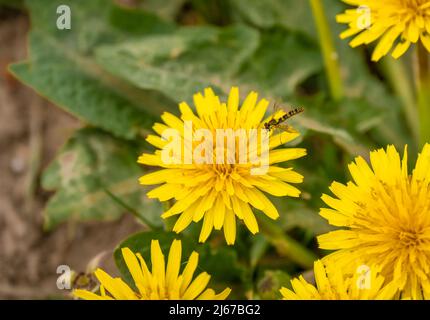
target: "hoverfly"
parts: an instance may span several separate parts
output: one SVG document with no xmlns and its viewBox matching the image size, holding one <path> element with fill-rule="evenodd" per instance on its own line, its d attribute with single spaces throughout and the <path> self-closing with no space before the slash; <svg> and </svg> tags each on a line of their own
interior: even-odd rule
<svg viewBox="0 0 430 320">
<path fill-rule="evenodd" d="M 98 283 L 93 273 L 80 272 L 76 274 L 75 275 L 72 284 L 73 289 L 83 289 L 91 291 L 94 291 L 98 289 Z"/>
<path fill-rule="evenodd" d="M 95 272 L 104 256 L 109 252 L 107 251 L 103 251 L 91 259 L 86 268 L 86 271 L 78 272 L 73 272 L 72 279 L 72 285 L 73 289 L 82 289 L 87 290 L 93 292 L 98 291 L 100 287 L 99 282 L 96 277 L 94 272 Z"/>
<path fill-rule="evenodd" d="M 274 129 L 283 129 L 286 131 L 291 131 L 292 128 L 287 124 L 284 123 L 285 121 L 294 116 L 304 111 L 304 108 L 301 107 L 295 108 L 287 112 L 282 116 L 276 119 L 274 116 L 278 113 L 277 110 L 279 107 L 277 103 L 276 104 L 275 102 L 274 107 L 275 110 L 271 119 L 264 123 L 264 129 L 271 131 Z"/>
</svg>

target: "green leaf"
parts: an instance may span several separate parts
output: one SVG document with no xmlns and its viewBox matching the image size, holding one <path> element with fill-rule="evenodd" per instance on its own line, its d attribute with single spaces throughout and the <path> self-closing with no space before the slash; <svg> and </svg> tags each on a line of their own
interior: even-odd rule
<svg viewBox="0 0 430 320">
<path fill-rule="evenodd" d="M 136 162 L 138 152 L 136 146 L 123 140 L 115 138 L 108 134 L 95 129 L 88 128 L 77 131 L 62 148 L 56 158 L 45 171 L 42 177 L 42 186 L 49 190 L 54 190 L 55 194 L 51 197 L 45 209 L 45 228 L 50 229 L 67 220 L 83 221 L 102 220 L 115 220 L 125 211 L 104 191 L 106 190 L 119 197 L 130 206 L 134 208 L 154 224 L 162 226 L 159 215 L 162 210 L 161 206 L 158 202 L 148 199 L 145 195 L 147 190 L 138 184 L 138 178 L 143 172 Z"/>
<path fill-rule="evenodd" d="M 225 246 L 214 248 L 209 247 L 209 245 L 205 245 L 198 251 L 202 253 L 202 258 L 200 264 L 201 268 L 211 274 L 216 281 L 225 283 L 231 285 L 235 282 L 242 281 L 245 273 L 244 265 L 240 264 L 238 255 L 234 248 Z"/>
<path fill-rule="evenodd" d="M 278 26 L 286 27 L 286 29 L 302 31 L 306 33 L 312 33 L 314 29 L 313 19 L 311 9 L 309 5 L 309 1 L 285 0 L 267 0 L 263 1 L 259 0 L 229 0 L 233 10 L 237 12 L 240 17 L 251 24 L 261 28 L 272 28 Z"/>
<path fill-rule="evenodd" d="M 274 100 L 280 97 L 292 97 L 297 86 L 322 68 L 317 48 L 308 44 L 297 36 L 280 30 L 263 34 L 259 48 L 250 56 L 249 47 L 253 47 L 258 38 L 256 34 L 243 26 L 236 26 L 223 29 L 205 27 L 183 28 L 172 34 L 156 36 L 112 46 L 105 46 L 97 50 L 98 62 L 110 72 L 131 82 L 141 88 L 158 90 L 176 101 L 191 101 L 193 94 L 210 85 L 219 93 L 225 96 L 232 85 L 241 85 L 243 94 L 248 90 L 259 90 L 261 95 Z M 356 154 L 359 147 L 352 149 L 354 140 L 345 130 L 335 129 L 319 120 L 317 120 L 302 115 L 298 121 L 301 126 L 314 131 L 331 135 L 335 141 Z"/>
<path fill-rule="evenodd" d="M 189 27 L 180 29 L 176 32 L 166 35 L 158 35 L 117 45 L 100 47 L 96 53 L 98 62 L 108 71 L 132 83 L 140 88 L 158 90 L 176 101 L 190 101 L 193 94 L 211 85 L 217 92 L 229 92 L 229 83 L 244 61 L 251 55 L 258 45 L 258 32 L 243 26 L 236 26 L 222 29 L 211 27 Z"/>
<path fill-rule="evenodd" d="M 257 283 L 257 293 L 260 298 L 263 299 L 277 300 L 281 298 L 281 295 L 279 291 L 282 287 L 288 287 L 291 279 L 291 278 L 288 274 L 280 270 L 266 270 L 260 278 Z"/>
<path fill-rule="evenodd" d="M 269 246 L 269 243 L 265 237 L 261 234 L 256 234 L 252 239 L 252 243 L 249 252 L 250 260 L 250 264 L 252 268 L 255 268 L 259 261 L 266 252 Z"/>
<path fill-rule="evenodd" d="M 156 9 L 149 8 L 149 10 L 140 10 L 115 6 L 113 6 L 111 10 L 109 19 L 111 25 L 120 30 L 126 35 L 135 36 L 139 36 L 149 34 L 167 33 L 173 31 L 176 27 L 174 24 L 160 19 L 160 16 L 163 17 L 162 15 L 150 13 L 150 11 L 156 11 L 153 13 L 158 13 Z M 149 3 L 145 0 L 145 4 Z M 160 4 L 159 0 L 157 3 Z"/>
<path fill-rule="evenodd" d="M 77 65 L 70 61 L 65 61 L 61 56 L 49 55 L 44 62 L 14 64 L 10 68 L 11 72 L 21 81 L 33 88 L 40 94 L 60 107 L 83 121 L 111 132 L 117 136 L 130 139 L 135 137 L 143 132 L 143 128 L 148 127 L 152 124 L 153 120 L 140 111 L 126 99 L 117 94 L 94 78 L 85 74 Z M 32 41 L 43 45 L 43 39 L 38 34 L 32 33 Z M 47 46 L 43 48 L 49 51 L 51 47 Z"/>
<path fill-rule="evenodd" d="M 345 8 L 344 4 L 338 1 L 327 1 L 325 4 L 326 11 L 332 30 L 333 36 L 336 41 L 341 68 L 344 81 L 346 98 L 338 104 L 338 109 L 343 111 L 338 113 L 338 116 L 344 117 L 336 121 L 343 121 L 347 118 L 349 127 L 362 133 L 370 132 L 379 145 L 393 143 L 402 149 L 404 144 L 411 142 L 409 134 L 406 130 L 405 124 L 402 113 L 400 101 L 387 86 L 387 83 L 378 78 L 375 67 L 371 70 L 372 62 L 366 61 L 365 53 L 366 47 L 352 48 L 348 44 L 350 39 L 340 39 L 339 34 L 346 29 L 346 25 L 340 24 L 336 22 L 336 15 L 343 12 Z M 372 45 L 368 49 L 373 50 Z"/>
<path fill-rule="evenodd" d="M 31 18 L 31 24 L 32 30 L 39 31 L 52 38 L 57 42 L 73 51 L 82 54 L 90 54 L 96 46 L 103 44 L 120 42 L 133 37 L 140 37 L 153 34 L 168 32 L 175 28 L 173 25 L 162 20 L 155 15 L 145 11 L 129 9 L 117 6 L 112 1 L 100 0 L 30 0 L 26 2 Z M 58 29 L 56 23 L 59 16 L 56 9 L 61 5 L 66 5 L 70 7 L 71 17 L 71 30 L 62 30 Z"/>
<path fill-rule="evenodd" d="M 264 33 L 260 41 L 257 33 L 251 29 L 240 25 L 224 28 L 202 27 L 183 28 L 169 35 L 159 35 L 118 45 L 106 46 L 97 50 L 98 62 L 110 72 L 128 81 L 141 88 L 159 90 L 176 101 L 190 101 L 193 94 L 210 85 L 221 94 L 227 94 L 231 85 L 241 85 L 249 90 L 254 89 L 260 90 L 263 94 L 275 97 L 288 97 L 293 93 L 297 86 L 310 76 L 322 69 L 322 63 L 316 46 L 298 37 L 279 30 Z"/>
<path fill-rule="evenodd" d="M 162 32 L 173 29 L 157 18 L 146 13 L 138 13 L 115 7 L 103 0 L 85 1 L 34 0 L 27 3 L 32 19 L 32 30 L 30 34 L 30 56 L 27 61 L 11 66 L 10 70 L 19 79 L 45 97 L 82 120 L 111 132 L 120 137 L 131 139 L 142 133 L 142 129 L 150 126 L 154 122 L 149 114 L 159 113 L 166 106 L 172 105 L 171 101 L 153 92 L 138 89 L 127 83 L 108 74 L 95 63 L 91 52 L 100 44 L 113 43 L 127 38 Z M 56 9 L 59 4 L 67 4 L 71 7 L 72 23 L 71 30 L 58 30 L 55 23 L 58 17 Z M 139 19 L 151 22 L 138 24 Z M 124 24 L 129 29 L 126 33 Z M 111 19 L 114 23 L 115 27 L 110 23 Z"/>
<path fill-rule="evenodd" d="M 182 7 L 185 4 L 186 0 L 171 0 L 167 1 L 151 0 L 138 0 L 138 7 L 146 11 L 151 12 L 156 14 L 165 20 L 174 21 Z"/>
<path fill-rule="evenodd" d="M 338 117 L 331 122 L 337 127 L 342 122 L 349 131 L 358 131 L 364 133 L 371 132 L 374 138 L 379 144 L 394 143 L 401 148 L 406 143 L 411 143 L 402 120 L 399 99 L 392 94 L 386 84 L 376 76 L 374 70 L 370 70 L 362 48 L 352 48 L 348 45 L 349 39 L 341 40 L 338 35 L 347 27 L 336 22 L 336 15 L 342 12 L 347 6 L 340 1 L 334 0 L 325 0 L 324 5 L 325 13 L 329 22 L 338 53 L 342 76 L 344 83 L 346 98 L 335 106 L 340 112 L 333 112 Z M 260 1 L 256 0 L 230 0 L 232 10 L 246 22 L 263 29 L 271 29 L 280 26 L 287 30 L 300 33 L 317 45 L 319 40 L 310 7 L 309 1 L 277 0 Z M 278 50 L 282 53 L 286 50 Z M 303 66 L 301 62 L 296 63 Z M 293 63 L 297 62 L 292 58 Z"/>
<path fill-rule="evenodd" d="M 288 231 L 292 229 L 298 227 L 310 231 L 312 235 L 319 235 L 333 230 L 334 228 L 329 225 L 326 220 L 321 217 L 316 210 L 313 210 L 307 207 L 303 204 L 299 204 L 295 203 L 295 205 L 289 208 L 282 211 L 279 222 L 282 226 L 284 230 Z M 278 208 L 278 209 L 283 207 L 287 207 L 285 205 Z"/>
<path fill-rule="evenodd" d="M 322 70 L 322 62 L 319 52 L 318 47 L 314 44 L 302 38 L 298 35 L 288 33 L 281 29 L 272 29 L 269 31 L 263 32 L 261 36 L 261 42 L 258 49 L 243 67 L 237 81 L 246 84 L 251 88 L 255 88 L 265 95 L 276 99 L 281 98 L 285 99 L 291 97 L 295 92 L 297 86 L 314 74 Z"/>
<path fill-rule="evenodd" d="M 332 141 L 339 146 L 345 151 L 354 156 L 359 155 L 365 155 L 368 153 L 367 148 L 353 137 L 348 130 L 330 125 L 326 120 L 321 119 L 317 116 L 318 112 L 313 116 L 303 116 L 293 120 L 298 124 L 297 128 L 301 127 L 316 133 L 330 136 L 334 140 Z"/>
<path fill-rule="evenodd" d="M 23 0 L 0 0 L 0 9 L 3 6 L 15 9 L 22 9 L 23 7 Z"/>
</svg>

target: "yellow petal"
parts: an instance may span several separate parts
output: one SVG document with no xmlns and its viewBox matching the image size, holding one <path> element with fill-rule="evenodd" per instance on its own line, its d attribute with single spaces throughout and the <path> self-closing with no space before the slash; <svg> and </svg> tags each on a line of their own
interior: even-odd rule
<svg viewBox="0 0 430 320">
<path fill-rule="evenodd" d="M 167 183 L 153 189 L 147 193 L 148 198 L 153 199 L 153 198 L 157 198 L 161 201 L 166 201 L 171 199 L 175 197 L 175 194 L 179 193 L 179 192 L 184 190 L 183 185 L 179 184 L 178 184 Z"/>
<path fill-rule="evenodd" d="M 400 34 L 402 30 L 401 29 L 396 27 L 393 27 L 383 35 L 381 39 L 378 43 L 372 55 L 372 61 L 376 61 L 380 60 L 381 57 L 387 54 L 392 47 L 394 42 L 396 39 Z"/>
<path fill-rule="evenodd" d="M 228 245 L 233 245 L 235 241 L 236 235 L 236 218 L 234 214 L 231 210 L 227 210 L 225 213 L 224 229 L 224 233 L 226 241 Z"/>
<path fill-rule="evenodd" d="M 193 208 L 188 208 L 180 215 L 173 228 L 173 231 L 177 233 L 179 233 L 186 229 L 192 221 L 193 216 L 194 212 L 192 209 Z"/>
<path fill-rule="evenodd" d="M 136 295 L 134 293 L 121 279 L 117 278 L 113 278 L 101 269 L 97 269 L 94 274 L 100 282 L 109 292 L 115 299 L 120 300 L 132 300 L 136 299 Z"/>
<path fill-rule="evenodd" d="M 292 171 L 292 168 L 287 169 L 283 168 L 276 167 L 270 166 L 269 169 L 269 175 L 275 177 L 276 177 L 284 181 L 291 183 L 302 183 L 304 178 L 302 175 L 294 171 Z"/>
<path fill-rule="evenodd" d="M 423 43 L 424 47 L 426 48 L 429 53 L 430 51 L 430 35 L 426 34 L 427 35 L 421 34 L 420 38 L 422 43 Z"/>
<path fill-rule="evenodd" d="M 280 293 L 282 294 L 284 300 L 298 300 L 298 296 L 291 290 L 287 288 L 283 287 L 280 289 Z"/>
<path fill-rule="evenodd" d="M 164 140 L 160 137 L 155 135 L 148 135 L 146 139 L 147 142 L 156 147 L 160 149 L 162 149 L 167 143 L 168 142 Z"/>
<path fill-rule="evenodd" d="M 246 191 L 251 204 L 252 205 L 256 208 L 262 211 L 269 217 L 274 220 L 278 218 L 279 214 L 276 208 L 272 203 L 262 192 L 255 188 L 251 189 L 252 188 L 248 188 Z"/>
<path fill-rule="evenodd" d="M 269 101 L 265 99 L 261 99 L 257 104 L 255 108 L 250 114 L 244 125 L 245 128 L 249 128 L 256 127 L 260 124 L 265 114 L 269 104 Z"/>
<path fill-rule="evenodd" d="M 174 285 L 177 280 L 179 273 L 181 261 L 181 255 L 182 249 L 180 240 L 174 240 L 170 248 L 168 259 L 166 274 L 166 283 L 167 289 L 168 291 L 173 288 Z"/>
<path fill-rule="evenodd" d="M 410 46 L 411 42 L 409 41 L 404 41 L 397 44 L 397 45 L 393 51 L 392 53 L 392 57 L 396 59 L 397 59 L 401 56 L 407 51 Z"/>
<path fill-rule="evenodd" d="M 183 121 L 174 115 L 168 112 L 164 112 L 161 117 L 164 122 L 171 128 L 176 129 L 181 136 L 183 136 L 184 129 L 184 125 Z"/>
<path fill-rule="evenodd" d="M 219 193 L 215 201 L 214 208 L 213 207 L 214 213 L 214 228 L 219 231 L 222 227 L 224 222 L 225 214 L 225 210 L 226 210 L 221 193 Z"/>
<path fill-rule="evenodd" d="M 238 110 L 239 104 L 239 88 L 237 87 L 232 87 L 229 94 L 227 105 L 228 110 L 234 112 Z"/>
<path fill-rule="evenodd" d="M 196 299 L 199 300 L 214 300 L 215 296 L 215 291 L 212 289 L 208 288 Z"/>
<path fill-rule="evenodd" d="M 301 191 L 295 187 L 289 184 L 282 181 L 275 180 L 273 181 L 272 181 L 266 185 L 259 185 L 258 188 L 263 191 L 272 195 L 280 197 L 282 196 L 299 197 L 301 193 Z"/>
<path fill-rule="evenodd" d="M 161 160 L 161 156 L 158 154 L 142 154 L 138 159 L 138 163 L 151 166 L 159 166 L 163 167 L 164 165 L 163 161 Z"/>
<path fill-rule="evenodd" d="M 209 236 L 213 228 L 214 217 L 215 213 L 212 207 L 210 210 L 209 210 L 205 213 L 202 227 L 201 232 L 199 238 L 199 242 L 205 242 Z"/>
<path fill-rule="evenodd" d="M 231 292 L 231 289 L 229 288 L 224 289 L 221 293 L 215 295 L 214 300 L 224 300 L 228 297 Z"/>
<path fill-rule="evenodd" d="M 251 233 L 256 234 L 259 230 L 258 224 L 254 214 L 251 209 L 248 203 L 242 202 L 244 201 L 239 200 L 239 202 L 243 216 L 243 220 L 245 224 L 250 231 Z"/>
<path fill-rule="evenodd" d="M 182 176 L 182 170 L 176 169 L 163 169 L 145 175 L 141 177 L 140 178 L 139 180 L 140 184 L 145 185 L 159 184 L 170 180 L 174 177 L 178 176 Z"/>
<path fill-rule="evenodd" d="M 192 280 L 195 271 L 197 267 L 198 263 L 199 256 L 197 252 L 193 251 L 186 265 L 182 274 L 183 279 L 181 285 L 180 291 L 182 296 L 188 287 Z"/>
<path fill-rule="evenodd" d="M 248 116 L 248 113 L 252 111 L 254 108 L 257 101 L 258 95 L 256 92 L 252 91 L 251 91 L 245 99 L 240 110 L 240 120 L 243 124 L 245 122 Z"/>
<path fill-rule="evenodd" d="M 196 278 L 185 291 L 182 297 L 182 299 L 187 300 L 191 300 L 197 297 L 206 287 L 209 282 L 210 278 L 210 275 L 205 272 L 199 274 Z"/>
<path fill-rule="evenodd" d="M 296 159 L 302 157 L 306 155 L 306 149 L 302 148 L 291 148 L 287 149 L 281 149 L 273 150 L 269 152 L 269 164 L 278 163 L 290 160 Z"/>
<path fill-rule="evenodd" d="M 136 286 L 139 290 L 139 291 L 142 295 L 145 293 L 145 289 L 144 285 L 145 281 L 143 275 L 142 270 L 140 266 L 137 258 L 135 254 L 128 248 L 123 248 L 121 249 L 124 260 L 131 275 L 134 281 Z"/>
<path fill-rule="evenodd" d="M 87 300 L 113 300 L 111 297 L 107 296 L 101 296 L 87 290 L 75 289 L 77 290 L 73 290 L 72 294 L 76 297 Z"/>
<path fill-rule="evenodd" d="M 159 283 L 161 287 L 164 287 L 165 281 L 165 263 L 164 256 L 163 254 L 158 240 L 152 240 L 151 243 L 151 253 L 152 271 L 152 275 L 155 276 Z"/>
</svg>

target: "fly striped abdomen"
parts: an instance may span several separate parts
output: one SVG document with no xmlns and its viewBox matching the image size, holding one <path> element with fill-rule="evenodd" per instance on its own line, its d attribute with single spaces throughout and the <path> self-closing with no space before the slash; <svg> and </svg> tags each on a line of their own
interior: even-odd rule
<svg viewBox="0 0 430 320">
<path fill-rule="evenodd" d="M 294 116 L 295 115 L 300 113 L 304 111 L 305 110 L 301 107 L 297 108 L 296 108 L 292 110 L 291 110 L 280 118 L 279 119 L 277 124 L 279 124 Z"/>
<path fill-rule="evenodd" d="M 264 128 L 267 130 L 272 130 L 272 129 L 280 127 L 280 126 L 283 122 L 297 114 L 298 114 L 304 111 L 305 110 L 301 107 L 299 107 L 289 111 L 279 118 L 277 119 L 273 118 L 268 121 L 265 123 L 264 124 Z"/>
</svg>

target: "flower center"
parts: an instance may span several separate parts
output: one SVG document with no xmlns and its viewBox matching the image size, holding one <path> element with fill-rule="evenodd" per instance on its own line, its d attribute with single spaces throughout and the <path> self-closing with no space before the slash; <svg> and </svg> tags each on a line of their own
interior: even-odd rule
<svg viewBox="0 0 430 320">
<path fill-rule="evenodd" d="M 414 15 L 413 16 L 425 14 L 425 10 L 429 8 L 430 6 L 430 1 L 428 0 L 403 0 L 403 2 L 404 8 L 408 10 L 410 14 Z"/>
<path fill-rule="evenodd" d="M 405 247 L 416 247 L 420 245 L 421 243 L 421 235 L 419 232 L 413 231 L 403 230 L 401 231 L 400 231 L 398 236 L 401 244 Z"/>
<path fill-rule="evenodd" d="M 214 164 L 213 166 L 213 170 L 218 174 L 216 175 L 225 176 L 229 176 L 234 170 L 234 166 L 229 164 Z"/>
</svg>

